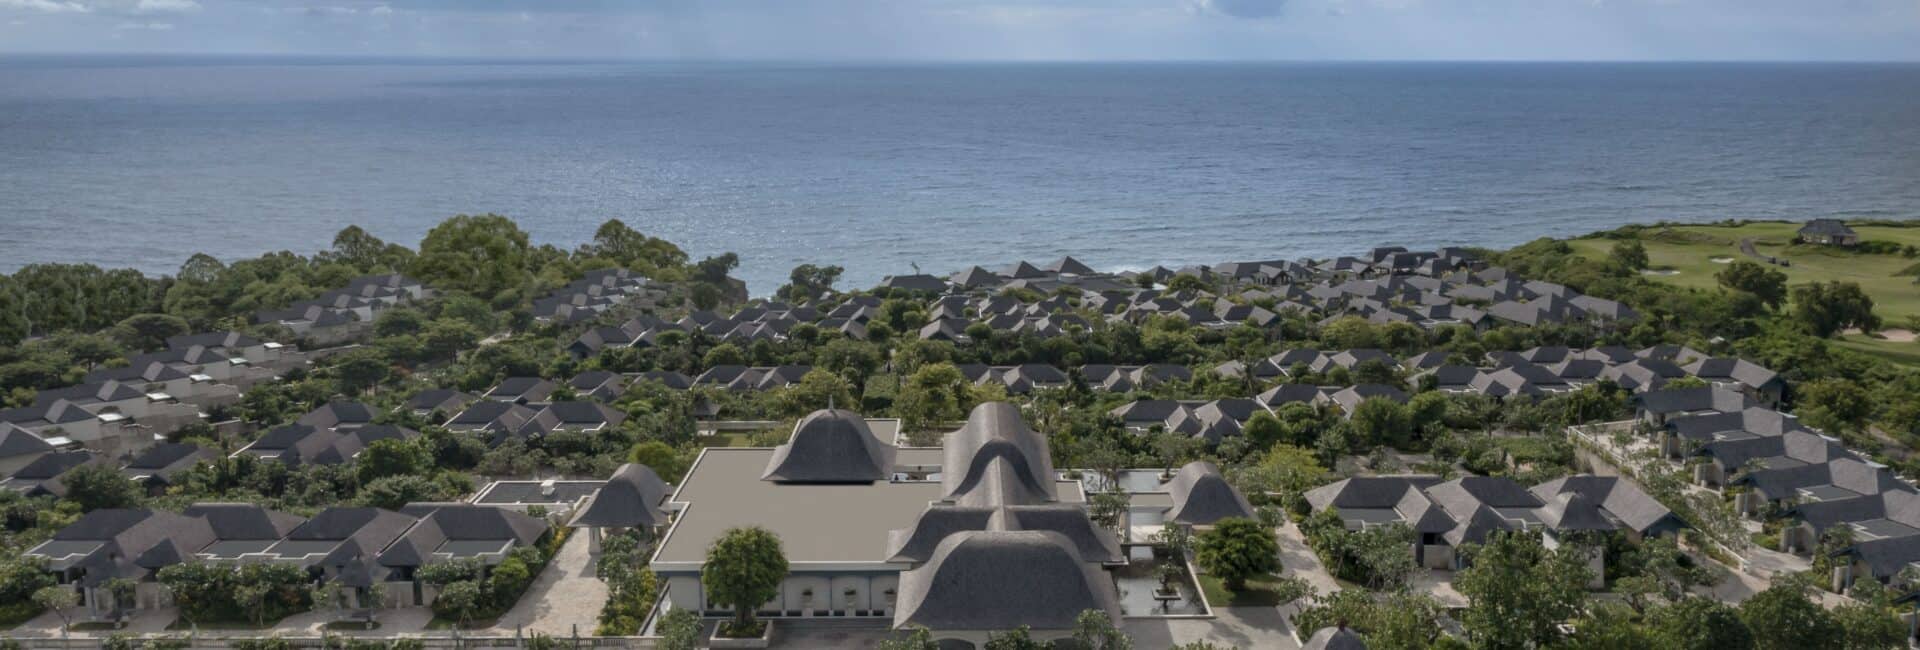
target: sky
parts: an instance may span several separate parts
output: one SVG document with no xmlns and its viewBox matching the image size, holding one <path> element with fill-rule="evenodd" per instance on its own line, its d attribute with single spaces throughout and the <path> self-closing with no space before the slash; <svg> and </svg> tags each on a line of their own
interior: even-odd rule
<svg viewBox="0 0 1920 650">
<path fill-rule="evenodd" d="M 1769 61 L 1834 60 L 1920 61 L 1920 0 L 0 0 L 0 53 L 312 54 L 316 55 L 727 60 L 1761 60 Z"/>
</svg>

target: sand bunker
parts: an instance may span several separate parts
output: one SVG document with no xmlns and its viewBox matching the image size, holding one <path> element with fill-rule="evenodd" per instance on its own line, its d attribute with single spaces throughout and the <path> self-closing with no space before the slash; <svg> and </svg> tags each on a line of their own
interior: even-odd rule
<svg viewBox="0 0 1920 650">
<path fill-rule="evenodd" d="M 1719 264 L 1729 264 L 1735 259 L 1731 257 L 1719 256 L 1709 258 L 1711 262 Z"/>
<path fill-rule="evenodd" d="M 1897 328 L 1888 328 L 1876 331 L 1871 337 L 1892 342 L 1903 343 L 1909 343 L 1916 341 L 1916 333 L 1909 330 Z M 1845 335 L 1857 335 L 1863 333 L 1857 328 L 1848 328 L 1841 333 Z"/>
<path fill-rule="evenodd" d="M 1647 269 L 1640 272 L 1644 275 L 1655 276 L 1669 276 L 1678 275 L 1680 272 L 1674 269 Z"/>
</svg>

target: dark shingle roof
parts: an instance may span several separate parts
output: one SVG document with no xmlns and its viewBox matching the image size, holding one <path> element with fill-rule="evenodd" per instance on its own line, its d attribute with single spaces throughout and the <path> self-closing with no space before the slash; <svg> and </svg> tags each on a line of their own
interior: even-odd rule
<svg viewBox="0 0 1920 650">
<path fill-rule="evenodd" d="M 945 472 L 942 477 L 944 495 L 965 505 L 1010 505 L 1055 502 L 1055 476 L 1045 441 L 1022 420 L 1018 408 L 1006 402 L 989 402 L 978 405 L 971 413 L 965 426 L 947 436 L 945 443 Z"/>
<path fill-rule="evenodd" d="M 572 527 L 606 527 L 633 528 L 659 526 L 667 523 L 668 514 L 659 506 L 670 493 L 669 486 L 648 466 L 637 463 L 629 463 L 621 466 L 607 482 L 595 492 L 568 525 Z"/>
<path fill-rule="evenodd" d="M 1166 515 L 1169 520 L 1187 524 L 1204 525 L 1215 523 L 1221 519 L 1234 517 L 1249 518 L 1254 516 L 1253 509 L 1244 496 L 1227 483 L 1216 466 L 1204 461 L 1195 461 L 1183 466 L 1165 486 L 1173 496 L 1174 506 Z"/>
<path fill-rule="evenodd" d="M 799 483 L 847 483 L 885 480 L 891 476 L 895 452 L 894 447 L 879 440 L 859 414 L 844 410 L 818 410 L 800 420 L 788 442 L 776 448 L 762 476 L 763 480 Z"/>
<path fill-rule="evenodd" d="M 916 625 L 939 630 L 1003 631 L 1024 625 L 1037 630 L 1062 630 L 1072 628 L 1081 611 L 1102 610 L 1115 620 L 1120 618 L 1112 580 L 1101 570 L 1083 561 L 1067 540 L 1054 533 L 1026 531 L 965 531 L 948 536 L 925 564 L 901 574 L 894 627 Z"/>
</svg>

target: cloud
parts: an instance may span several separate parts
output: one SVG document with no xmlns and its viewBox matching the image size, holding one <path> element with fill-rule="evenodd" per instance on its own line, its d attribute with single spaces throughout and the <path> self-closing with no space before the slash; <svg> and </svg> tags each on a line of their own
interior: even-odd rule
<svg viewBox="0 0 1920 650">
<path fill-rule="evenodd" d="M 116 25 L 115 29 L 119 31 L 147 31 L 162 32 L 171 31 L 175 28 L 174 24 L 161 22 L 127 22 Z"/>
<path fill-rule="evenodd" d="M 90 7 L 77 1 L 69 0 L 0 0 L 0 8 L 21 9 L 49 13 L 87 13 L 91 11 Z"/>
<path fill-rule="evenodd" d="M 133 12 L 139 14 L 172 13 L 182 13 L 200 11 L 201 5 L 195 0 L 139 0 L 133 8 Z"/>
<path fill-rule="evenodd" d="M 1204 12 L 1218 14 L 1238 18 L 1255 19 L 1272 18 L 1278 16 L 1286 6 L 1289 0 L 1194 0 L 1195 6 Z"/>
</svg>

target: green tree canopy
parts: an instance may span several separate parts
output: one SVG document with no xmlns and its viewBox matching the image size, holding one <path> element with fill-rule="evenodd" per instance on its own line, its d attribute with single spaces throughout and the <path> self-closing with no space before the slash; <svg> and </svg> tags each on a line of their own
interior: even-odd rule
<svg viewBox="0 0 1920 650">
<path fill-rule="evenodd" d="M 1216 522 L 1213 528 L 1197 535 L 1195 561 L 1207 570 L 1209 574 L 1218 577 L 1231 591 L 1244 589 L 1247 579 L 1279 570 L 1278 543 L 1274 531 L 1251 519 L 1239 518 L 1227 518 Z"/>
<path fill-rule="evenodd" d="M 788 564 L 780 538 L 760 526 L 728 529 L 709 547 L 702 571 L 702 582 L 712 602 L 734 609 L 734 629 L 742 631 L 754 629 L 754 609 L 778 595 L 778 588 L 788 574 Z"/>
</svg>

